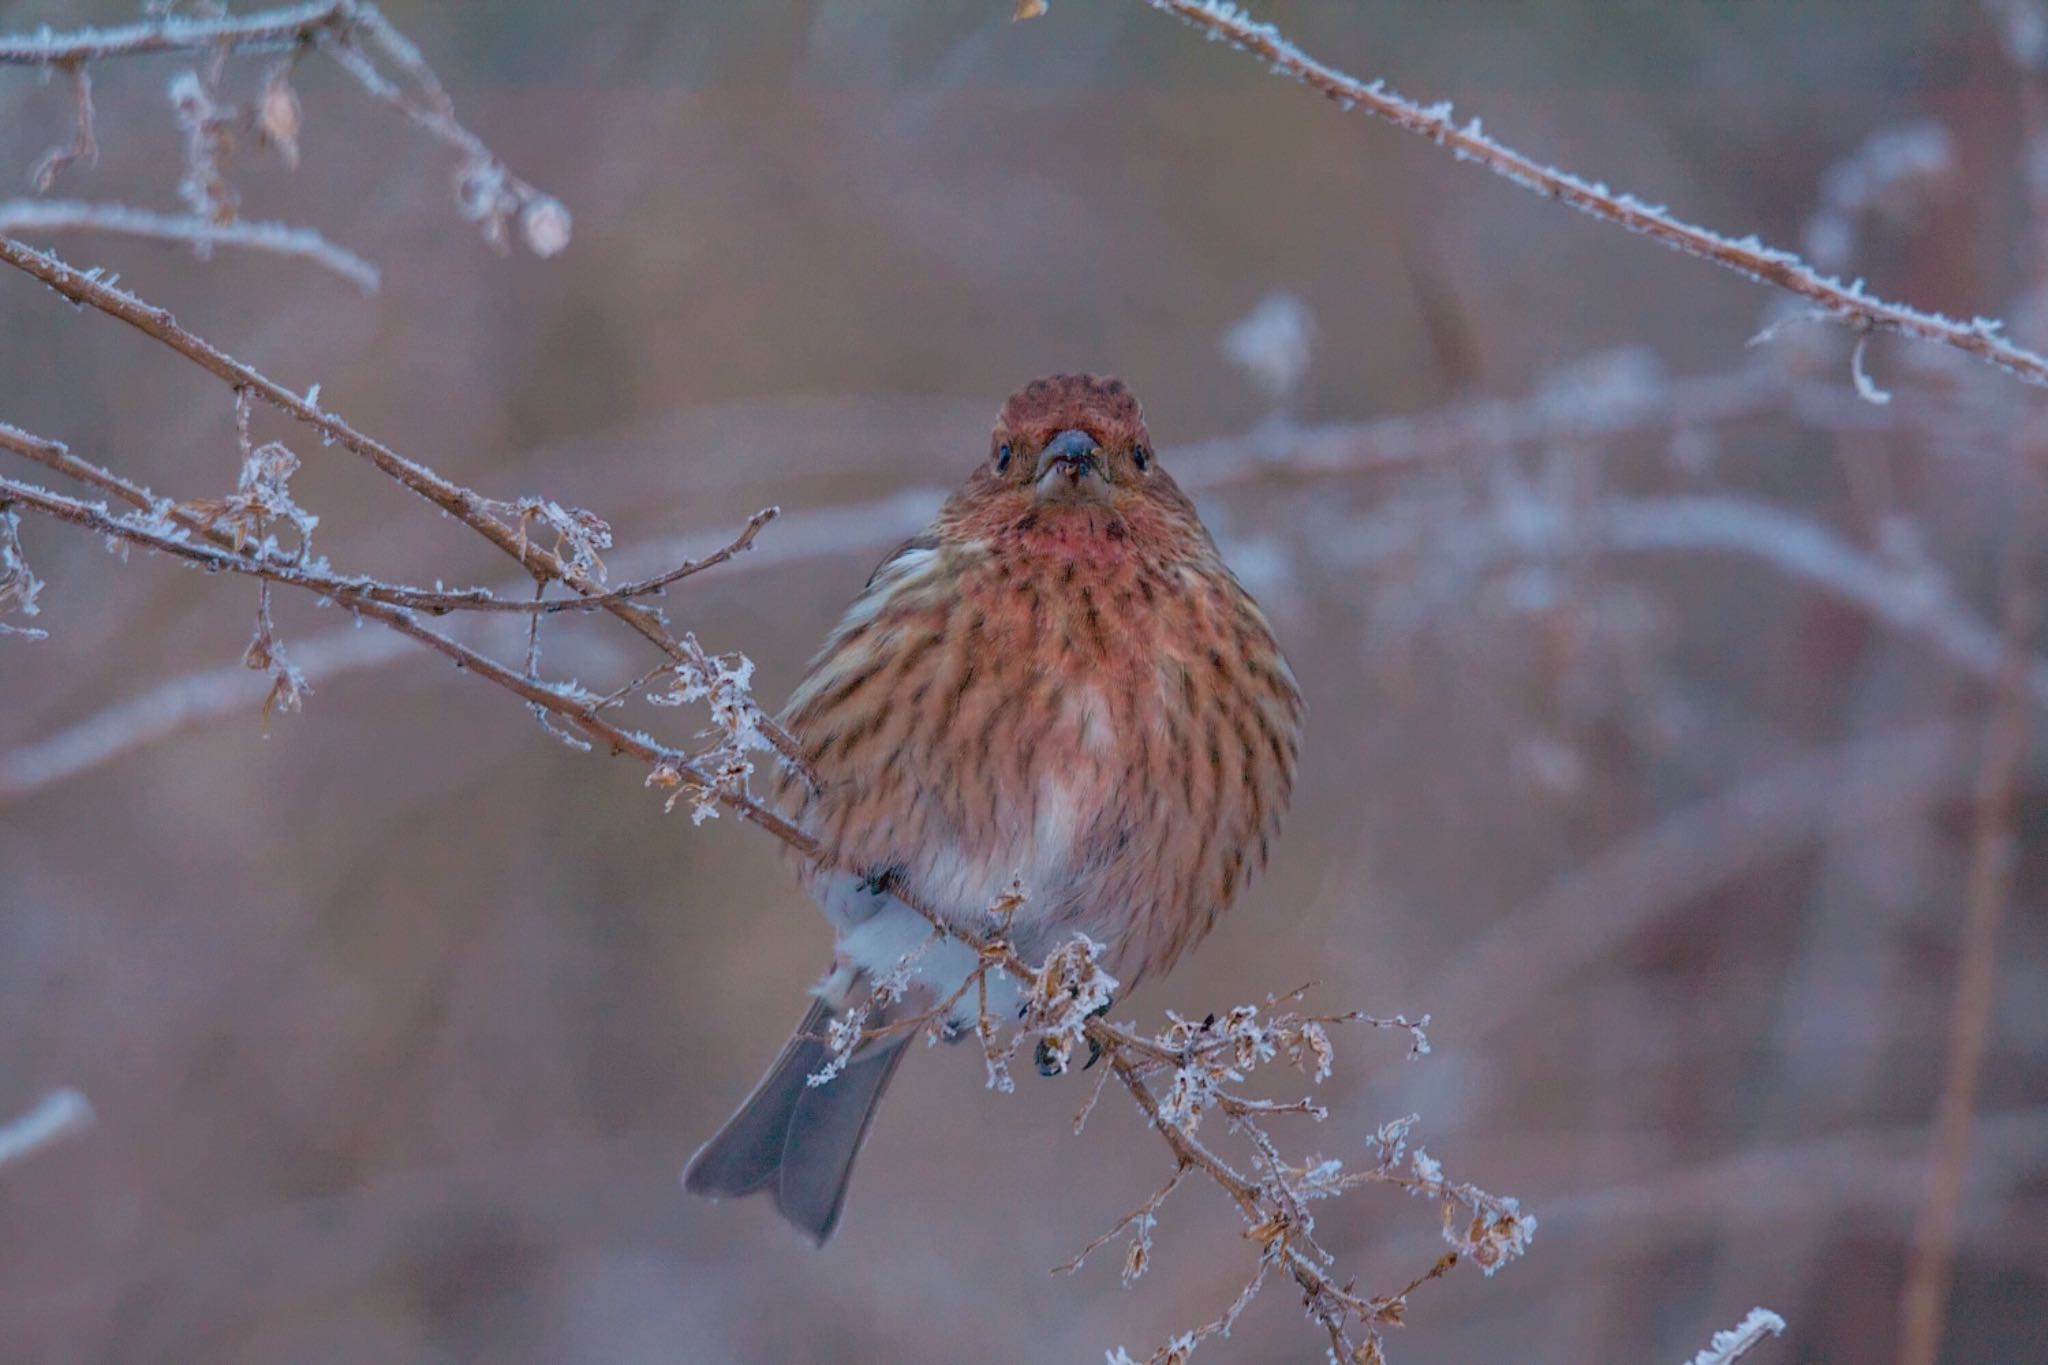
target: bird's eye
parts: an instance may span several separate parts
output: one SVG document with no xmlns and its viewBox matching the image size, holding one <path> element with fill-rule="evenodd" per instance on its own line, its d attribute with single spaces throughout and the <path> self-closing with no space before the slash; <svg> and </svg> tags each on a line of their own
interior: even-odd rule
<svg viewBox="0 0 2048 1365">
<path fill-rule="evenodd" d="M 1005 471 L 1011 459 L 1012 451 L 1010 444 L 1005 443 L 999 446 L 996 457 L 995 467 L 998 473 Z"/>
<path fill-rule="evenodd" d="M 1150 453 L 1143 445 L 1133 447 L 1133 460 L 1138 471 L 1143 472 L 1148 468 L 1150 461 Z"/>
</svg>

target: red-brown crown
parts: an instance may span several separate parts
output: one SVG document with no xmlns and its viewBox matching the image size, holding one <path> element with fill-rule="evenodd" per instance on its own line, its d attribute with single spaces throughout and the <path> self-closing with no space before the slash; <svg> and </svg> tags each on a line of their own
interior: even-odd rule
<svg viewBox="0 0 2048 1365">
<path fill-rule="evenodd" d="M 997 432 L 1028 447 L 1037 446 L 1062 430 L 1076 429 L 1088 432 L 1106 449 L 1122 449 L 1134 444 L 1150 446 L 1139 402 L 1122 382 L 1115 378 L 1083 374 L 1061 374 L 1033 380 L 1006 401 L 997 417 Z"/>
</svg>

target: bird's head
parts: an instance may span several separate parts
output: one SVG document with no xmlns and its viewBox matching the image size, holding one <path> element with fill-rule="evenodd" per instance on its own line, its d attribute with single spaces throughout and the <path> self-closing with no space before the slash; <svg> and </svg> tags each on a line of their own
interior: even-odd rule
<svg viewBox="0 0 2048 1365">
<path fill-rule="evenodd" d="M 1121 381 L 1100 376 L 1063 374 L 1032 381 L 1004 402 L 991 435 L 988 455 L 948 509 L 962 532 L 993 541 L 1013 541 L 1094 556 L 1173 552 L 1205 538 L 1193 508 L 1159 463 L 1138 402 Z"/>
</svg>

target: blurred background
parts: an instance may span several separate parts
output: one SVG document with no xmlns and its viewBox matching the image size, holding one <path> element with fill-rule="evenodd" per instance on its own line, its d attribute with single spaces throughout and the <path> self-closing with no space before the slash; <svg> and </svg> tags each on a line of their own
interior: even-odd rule
<svg viewBox="0 0 2048 1365">
<path fill-rule="evenodd" d="M 1286 1133 L 1287 1150 L 1359 1160 L 1376 1125 L 1404 1114 L 1452 1175 L 1519 1197 L 1542 1221 L 1530 1257 L 1489 1280 L 1465 1268 L 1415 1294 L 1395 1361 L 1678 1361 L 1761 1302 L 1793 1325 L 1758 1361 L 1891 1359 L 1955 990 L 1977 779 L 2009 567 L 2029 549 L 2043 417 L 2015 380 L 1924 347 L 1877 339 L 1865 360 L 1889 407 L 1856 401 L 1844 332 L 1796 323 L 1746 349 L 1779 310 L 1766 290 L 1564 210 L 1323 100 L 1138 4 L 1066 3 L 1018 25 L 1007 1 L 389 4 L 491 148 L 576 214 L 561 256 L 495 255 L 454 208 L 454 157 L 319 60 L 304 66 L 299 169 L 245 144 L 231 169 L 245 215 L 310 224 L 383 268 L 375 297 L 297 261 L 84 236 L 44 239 L 408 454 L 498 497 L 539 493 L 611 520 L 615 581 L 721 540 L 764 503 L 786 509 L 751 558 L 695 580 L 666 605 L 713 650 L 745 650 L 772 707 L 873 565 L 980 457 L 1000 399 L 1034 374 L 1087 367 L 1128 379 L 1233 564 L 1272 614 L 1312 708 L 1303 777 L 1275 863 L 1203 948 L 1117 1015 L 1200 1014 L 1315 980 L 1321 1006 L 1433 1013 L 1434 1056 L 1409 1064 L 1398 1037 L 1342 1037 L 1327 1123 Z M 1251 1263 L 1234 1211 L 1202 1189 L 1168 1206 L 1149 1274 L 1124 1290 L 1113 1250 L 1069 1280 L 1047 1275 L 1166 1175 L 1165 1151 L 1112 1096 L 1077 1139 L 1078 1078 L 989 1093 L 968 1049 L 920 1054 L 885 1106 L 836 1240 L 813 1251 L 756 1201 L 713 1206 L 684 1197 L 677 1173 L 773 1055 L 828 947 L 779 850 L 756 830 L 665 815 L 633 766 L 571 753 L 503 693 L 284 596 L 278 629 L 317 689 L 302 714 L 258 715 L 263 681 L 238 669 L 256 593 L 29 521 L 47 641 L 0 640 L 0 1117 L 75 1083 L 99 1112 L 91 1132 L 0 1172 L 0 1354 L 22 1361 L 1091 1361 L 1118 1344 L 1140 1355 L 1227 1305 Z M 1476 116 L 1509 144 L 1723 230 L 1801 249 L 1890 297 L 2037 329 L 2048 223 L 2028 207 L 2027 5 L 1966 0 L 1626 0 L 1372 5 L 1266 0 L 1259 10 L 1326 61 Z M 2048 1360 L 2048 805 L 2026 764 L 1944 1359 Z M 188 499 L 233 488 L 233 407 L 214 379 L 11 271 L 0 282 L 0 416 Z M 335 565 L 413 581 L 503 582 L 503 560 L 353 459 L 258 414 L 307 461 L 294 486 Z M 100 163 L 63 172 L 54 193 L 174 208 L 181 153 L 164 89 L 189 58 L 96 64 Z M 1317 1230 L 1367 1291 L 1397 1289 L 1441 1249 L 1431 1207 L 1370 1189 L 1319 1209 Z M 65 83 L 0 68 L 0 183 L 26 194 L 29 167 L 72 126 Z M 616 624 L 552 620 L 543 663 L 607 690 L 651 663 Z M 1322 1350 L 1281 1286 L 1202 1359 L 1296 1362 Z M 0 33 L 131 18 L 133 5 L 0 1 Z M 519 630 L 486 621 L 465 636 L 517 658 Z M 230 62 L 225 88 L 246 98 L 264 59 Z M 701 718 L 635 713 L 680 740 Z"/>
</svg>

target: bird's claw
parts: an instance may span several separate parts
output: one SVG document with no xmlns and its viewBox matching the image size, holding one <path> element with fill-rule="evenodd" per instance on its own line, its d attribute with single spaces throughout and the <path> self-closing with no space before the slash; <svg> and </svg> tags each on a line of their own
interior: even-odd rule
<svg viewBox="0 0 2048 1365">
<path fill-rule="evenodd" d="M 1060 1074 L 1067 1068 L 1054 1053 L 1049 1038 L 1041 1037 L 1037 1044 L 1035 1052 L 1035 1063 L 1040 1075 L 1048 1077 Z M 1100 1060 L 1103 1050 L 1099 1042 L 1093 1037 L 1087 1037 L 1088 1057 L 1080 1069 L 1084 1071 L 1090 1069 Z M 1107 1014 L 1114 1003 L 1113 999 L 1088 1014 L 1089 1019 L 1101 1018 Z"/>
</svg>

